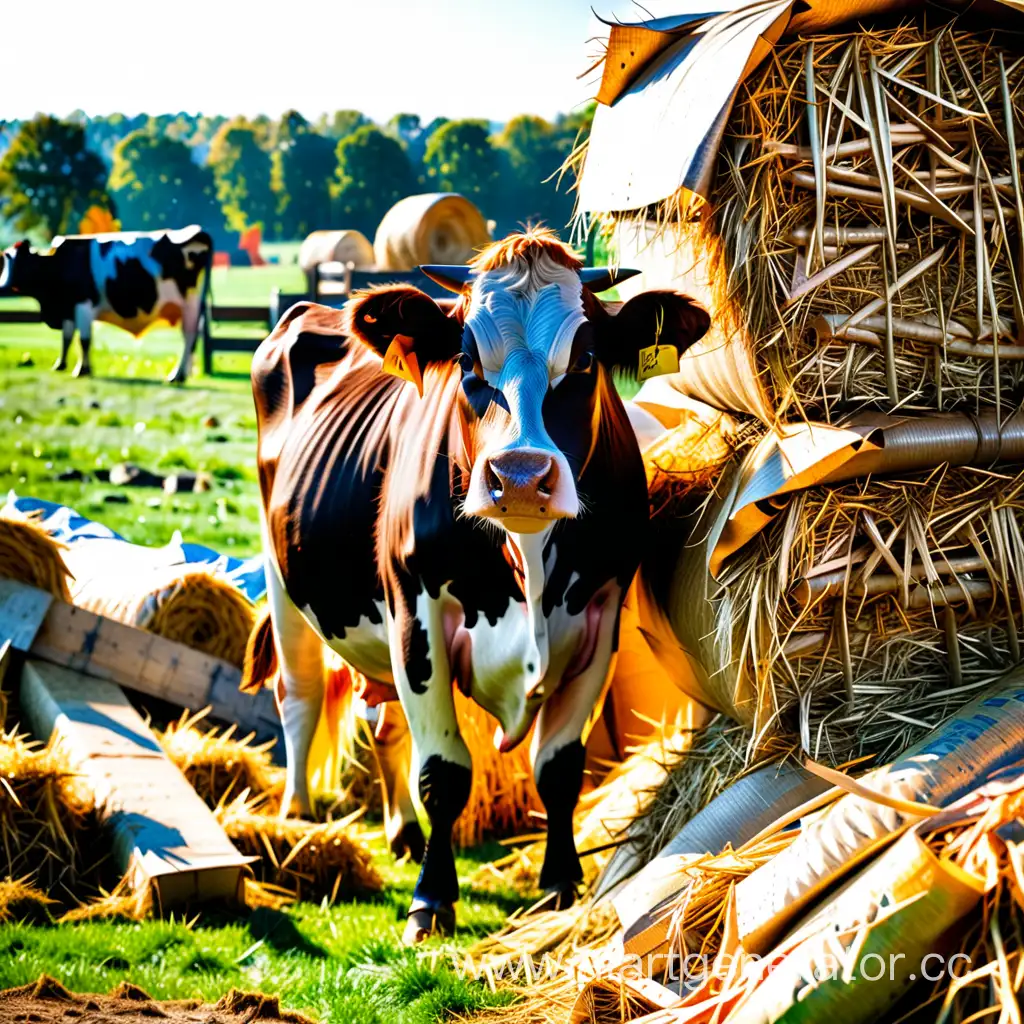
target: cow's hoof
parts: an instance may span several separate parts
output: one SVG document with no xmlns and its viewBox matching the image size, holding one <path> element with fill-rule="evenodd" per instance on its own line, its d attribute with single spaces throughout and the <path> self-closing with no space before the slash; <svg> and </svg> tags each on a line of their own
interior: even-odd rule
<svg viewBox="0 0 1024 1024">
<path fill-rule="evenodd" d="M 82 377 L 91 376 L 91 365 L 79 363 L 75 367 L 72 372 L 73 377 L 77 378 Z"/>
<path fill-rule="evenodd" d="M 390 848 L 394 856 L 399 859 L 407 855 L 414 863 L 422 863 L 425 851 L 425 839 L 421 828 L 417 822 L 405 823 L 398 832 L 389 842 Z"/>
<path fill-rule="evenodd" d="M 51 370 L 59 372 L 67 369 L 67 364 L 65 360 L 58 358 L 54 363 Z"/>
<path fill-rule="evenodd" d="M 186 382 L 188 374 L 184 367 L 178 366 L 165 379 L 167 383 L 176 384 L 183 384 Z"/>
<path fill-rule="evenodd" d="M 572 883 L 565 885 L 552 886 L 545 891 L 540 901 L 536 904 L 534 909 L 538 911 L 560 911 L 568 909 L 577 901 L 577 886 Z"/>
<path fill-rule="evenodd" d="M 455 905 L 447 904 L 430 905 L 421 900 L 415 900 L 409 912 L 408 919 L 403 934 L 403 943 L 408 946 L 418 945 L 433 935 L 449 936 L 455 932 Z"/>
</svg>

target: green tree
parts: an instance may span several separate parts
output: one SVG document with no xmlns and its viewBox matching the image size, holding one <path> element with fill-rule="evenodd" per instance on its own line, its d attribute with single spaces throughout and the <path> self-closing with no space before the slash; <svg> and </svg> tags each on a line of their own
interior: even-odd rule
<svg viewBox="0 0 1024 1024">
<path fill-rule="evenodd" d="M 154 230 L 162 228 L 178 228 L 197 223 L 212 233 L 219 244 L 224 244 L 223 218 L 217 200 L 213 170 L 194 163 L 188 145 L 147 129 L 131 132 L 115 147 L 109 183 L 117 203 L 123 227 L 127 230 Z"/>
<path fill-rule="evenodd" d="M 244 118 L 239 117 L 223 123 L 210 142 L 208 160 L 216 181 L 216 194 L 229 229 L 241 232 L 259 222 L 267 232 L 271 229 L 277 209 L 278 196 L 273 190 L 271 157 L 265 147 L 265 134 Z"/>
<path fill-rule="evenodd" d="M 279 148 L 304 133 L 311 130 L 309 123 L 303 115 L 294 109 L 290 109 L 284 113 L 274 127 L 272 134 L 272 144 L 275 148 Z"/>
<path fill-rule="evenodd" d="M 516 223 L 542 222 L 556 229 L 564 228 L 572 214 L 573 202 L 565 180 L 559 190 L 558 170 L 564 158 L 561 140 L 553 125 L 542 118 L 530 115 L 521 115 L 510 120 L 494 140 L 494 144 L 505 157 L 503 200 L 502 206 L 496 211 L 499 221 L 510 220 L 509 228 Z"/>
<path fill-rule="evenodd" d="M 357 229 L 372 238 L 383 216 L 394 203 L 415 191 L 417 178 L 402 143 L 373 126 L 365 126 L 337 144 L 337 173 L 334 191 L 335 222 L 343 227 Z"/>
<path fill-rule="evenodd" d="M 112 163 L 113 151 L 117 143 L 133 130 L 144 127 L 148 119 L 144 114 L 129 118 L 116 112 L 109 115 L 89 117 L 83 113 L 80 114 L 80 120 L 85 130 L 87 146 L 99 155 L 104 161 L 109 169 Z"/>
<path fill-rule="evenodd" d="M 11 220 L 19 232 L 37 231 L 49 236 L 76 232 L 82 216 L 90 206 L 99 205 L 112 210 L 113 206 L 106 187 L 107 170 L 101 158 L 87 148 L 84 129 L 80 124 L 72 124 L 47 115 L 40 115 L 22 123 L 0 162 L 0 215 Z"/>
<path fill-rule="evenodd" d="M 486 122 L 475 120 L 459 120 L 446 123 L 432 134 L 427 144 L 424 158 L 427 185 L 439 191 L 458 192 L 473 200 L 486 211 L 491 209 L 497 200 L 500 187 L 500 159 L 490 140 Z"/>
<path fill-rule="evenodd" d="M 278 236 L 283 239 L 301 239 L 311 231 L 331 226 L 331 184 L 334 178 L 337 165 L 335 142 L 311 130 L 308 126 L 298 127 L 292 125 L 289 130 L 291 136 L 280 140 L 274 154 L 274 188 L 278 195 Z"/>
<path fill-rule="evenodd" d="M 358 110 L 338 110 L 329 118 L 325 113 L 317 123 L 317 129 L 319 133 L 336 140 L 340 140 L 352 135 L 359 129 L 373 123 L 368 117 Z"/>
</svg>

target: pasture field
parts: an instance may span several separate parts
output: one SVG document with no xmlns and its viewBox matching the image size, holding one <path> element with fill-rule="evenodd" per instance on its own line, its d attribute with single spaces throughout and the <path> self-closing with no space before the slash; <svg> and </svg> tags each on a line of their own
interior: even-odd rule
<svg viewBox="0 0 1024 1024">
<path fill-rule="evenodd" d="M 87 516 L 101 521 L 134 542 L 155 545 L 167 543 L 176 527 L 189 539 L 233 554 L 248 555 L 258 551 L 258 503 L 255 467 L 256 426 L 248 378 L 249 354 L 218 353 L 214 377 L 202 377 L 200 358 L 186 387 L 166 387 L 161 380 L 175 365 L 181 346 L 179 330 L 158 327 L 137 340 L 112 325 L 95 324 L 93 346 L 94 377 L 79 379 L 50 369 L 59 351 L 59 334 L 40 324 L 0 326 L 0 489 L 68 504 Z M 303 274 L 293 265 L 214 270 L 212 289 L 218 303 L 263 304 L 275 286 L 294 291 L 303 288 Z M 167 495 L 155 487 L 114 487 L 102 482 L 103 471 L 127 461 L 164 476 L 181 471 L 206 471 L 214 480 L 210 492 Z M 255 326 L 247 330 L 259 339 L 266 331 Z"/>
<path fill-rule="evenodd" d="M 180 333 L 158 328 L 138 340 L 104 324 L 95 325 L 92 379 L 51 372 L 60 336 L 42 325 L 0 325 L 0 487 L 66 504 L 106 524 L 134 542 L 159 546 L 179 528 L 186 538 L 240 556 L 258 552 L 258 494 L 254 461 L 256 426 L 249 386 L 247 354 L 219 354 L 214 377 L 197 374 L 182 389 L 161 383 L 178 356 Z M 234 986 L 282 994 L 282 1003 L 333 1024 L 431 1021 L 509 998 L 492 994 L 483 982 L 461 979 L 442 963 L 436 967 L 399 944 L 417 872 L 415 865 L 395 863 L 380 839 L 372 839 L 386 888 L 377 898 L 325 907 L 303 903 L 283 912 L 259 910 L 248 916 L 200 916 L 196 921 L 96 922 L 67 926 L 0 923 L 0 988 L 23 984 L 46 972 L 78 991 L 108 991 L 125 977 L 159 998 L 203 997 L 214 1000 Z M 459 859 L 464 896 L 459 904 L 460 928 L 453 947 L 431 942 L 431 949 L 461 949 L 498 927 L 523 899 L 512 891 L 470 890 L 464 883 L 481 864 L 506 851 L 496 843 Z M 217 302 L 261 304 L 274 285 L 296 291 L 303 283 L 296 266 L 216 270 L 213 287 Z M 167 495 L 157 487 L 116 487 L 99 479 L 97 473 L 125 461 L 164 475 L 182 470 L 206 470 L 214 480 L 210 492 Z"/>
<path fill-rule="evenodd" d="M 515 894 L 469 890 L 465 884 L 458 908 L 460 927 L 455 943 L 430 940 L 420 952 L 403 948 L 399 941 L 416 876 L 416 865 L 396 864 L 380 843 L 378 862 L 386 883 L 384 892 L 373 899 L 326 907 L 301 903 L 283 912 L 260 909 L 239 917 L 205 915 L 189 923 L 174 920 L 133 923 L 93 922 L 72 925 L 0 924 L 0 989 L 25 984 L 46 973 L 78 992 L 108 992 L 125 978 L 158 998 L 218 998 L 234 987 L 281 995 L 282 1006 L 304 1011 L 326 1024 L 424 1024 L 510 1001 L 509 993 L 492 993 L 483 981 L 459 978 L 449 964 L 470 942 L 496 929 L 521 901 Z M 460 878 L 465 880 L 499 846 L 457 859 Z"/>
</svg>

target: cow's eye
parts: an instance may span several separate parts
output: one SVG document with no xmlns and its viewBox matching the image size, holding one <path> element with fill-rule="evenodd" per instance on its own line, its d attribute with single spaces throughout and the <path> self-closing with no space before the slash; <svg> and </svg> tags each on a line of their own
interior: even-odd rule
<svg viewBox="0 0 1024 1024">
<path fill-rule="evenodd" d="M 594 356 L 592 352 L 587 351 L 583 351 L 576 359 L 571 367 L 569 372 L 574 373 L 585 373 L 590 371 L 594 364 Z"/>
</svg>

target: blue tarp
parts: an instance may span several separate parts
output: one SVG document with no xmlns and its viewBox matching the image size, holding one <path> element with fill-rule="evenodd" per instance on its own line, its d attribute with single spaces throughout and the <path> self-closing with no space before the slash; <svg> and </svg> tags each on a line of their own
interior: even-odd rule
<svg viewBox="0 0 1024 1024">
<path fill-rule="evenodd" d="M 262 553 L 245 560 L 220 553 L 203 545 L 184 542 L 177 530 L 171 543 L 180 549 L 182 562 L 186 564 L 216 564 L 220 575 L 239 589 L 254 603 L 266 594 L 266 577 Z M 74 509 L 44 500 L 28 497 L 18 497 L 12 493 L 7 501 L 22 513 L 38 513 L 42 526 L 55 538 L 69 545 L 82 540 L 93 538 L 127 541 L 113 530 L 83 516 Z"/>
</svg>

